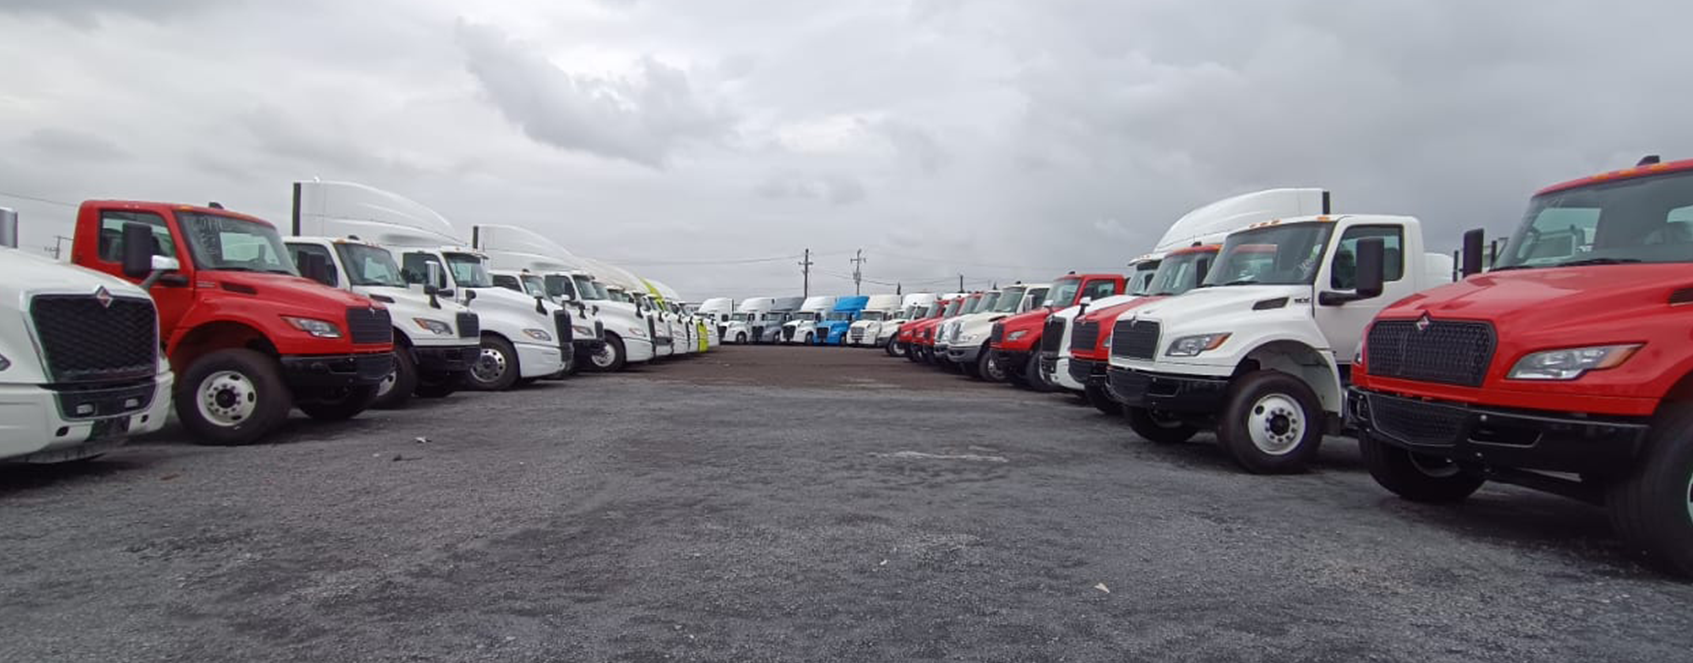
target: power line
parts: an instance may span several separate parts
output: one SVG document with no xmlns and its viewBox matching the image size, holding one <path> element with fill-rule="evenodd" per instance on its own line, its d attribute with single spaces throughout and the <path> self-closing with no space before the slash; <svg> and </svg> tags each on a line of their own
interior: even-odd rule
<svg viewBox="0 0 1693 663">
<path fill-rule="evenodd" d="M 603 258 L 599 260 L 613 264 L 636 266 L 699 266 L 749 264 L 775 262 L 791 260 L 798 256 L 788 255 L 757 258 L 713 260 L 627 260 Z"/>
<path fill-rule="evenodd" d="M 70 208 L 79 208 L 78 204 L 38 197 L 7 192 L 0 191 L 0 196 L 4 196 L 14 198 Z"/>
</svg>

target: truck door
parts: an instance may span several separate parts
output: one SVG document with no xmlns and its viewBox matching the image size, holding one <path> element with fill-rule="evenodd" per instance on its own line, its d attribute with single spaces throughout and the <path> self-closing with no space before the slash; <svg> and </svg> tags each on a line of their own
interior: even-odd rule
<svg viewBox="0 0 1693 663">
<path fill-rule="evenodd" d="M 124 251 L 123 228 L 127 223 L 140 223 L 153 228 L 153 254 L 179 258 L 180 272 L 161 279 L 150 290 L 158 312 L 161 342 L 168 344 L 176 327 L 194 303 L 194 267 L 190 256 L 181 250 L 170 225 L 165 218 L 155 212 L 120 209 L 99 209 L 98 214 L 98 228 L 97 255 L 92 263 L 82 265 L 137 283 L 142 279 L 124 276 L 122 263 Z"/>
<path fill-rule="evenodd" d="M 1356 247 L 1359 240 L 1372 237 L 1381 238 L 1384 243 L 1384 285 L 1381 297 L 1335 305 L 1322 305 L 1314 295 L 1312 302 L 1316 323 L 1329 342 L 1339 365 L 1347 365 L 1352 361 L 1364 329 L 1377 313 L 1388 305 L 1415 292 L 1414 279 L 1405 278 L 1405 227 L 1397 224 L 1362 224 L 1346 227 L 1340 231 L 1339 239 L 1331 244 L 1327 265 L 1317 274 L 1314 291 L 1318 295 L 1323 292 L 1351 292 L 1356 284 Z"/>
<path fill-rule="evenodd" d="M 1075 301 L 1064 303 L 1061 308 L 1079 304 L 1082 298 L 1090 298 L 1095 301 L 1121 293 L 1122 283 L 1119 279 L 1095 279 L 1087 282 L 1079 289 Z"/>
</svg>

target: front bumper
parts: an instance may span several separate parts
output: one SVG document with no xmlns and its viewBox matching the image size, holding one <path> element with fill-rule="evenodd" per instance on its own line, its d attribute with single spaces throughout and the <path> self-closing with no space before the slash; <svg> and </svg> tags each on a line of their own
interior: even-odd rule
<svg viewBox="0 0 1693 663">
<path fill-rule="evenodd" d="M 1219 412 L 1222 408 L 1228 392 L 1229 382 L 1228 378 L 1219 378 L 1149 373 L 1109 366 L 1106 377 L 1108 389 L 1127 407 L 1182 414 L 1209 415 Z M 1078 360 L 1072 359 L 1072 365 Z"/>
<path fill-rule="evenodd" d="M 948 346 L 945 350 L 946 358 L 955 363 L 965 364 L 975 362 L 984 350 L 984 346 L 978 345 L 973 345 L 969 346 Z"/>
<path fill-rule="evenodd" d="M 1108 362 L 1088 359 L 1081 359 L 1072 357 L 1067 362 L 1067 375 L 1070 380 L 1084 387 L 1108 387 Z"/>
<path fill-rule="evenodd" d="M 1015 350 L 993 349 L 992 351 L 998 364 L 1006 370 L 1008 374 L 1023 376 L 1024 368 L 1034 353 L 1026 350 Z"/>
<path fill-rule="evenodd" d="M 377 384 L 393 370 L 393 356 L 390 352 L 344 355 L 284 356 L 280 358 L 284 382 L 293 390 L 356 387 Z"/>
<path fill-rule="evenodd" d="M 1347 422 L 1375 440 L 1421 454 L 1497 467 L 1615 476 L 1632 468 L 1643 450 L 1649 426 L 1645 419 L 1631 418 L 1596 419 L 1563 413 L 1528 411 L 1398 397 L 1353 387 L 1348 393 Z"/>
<path fill-rule="evenodd" d="M 463 346 L 417 346 L 410 349 L 420 373 L 439 374 L 461 373 L 469 370 L 479 356 L 480 350 L 479 345 L 467 345 Z"/>
<path fill-rule="evenodd" d="M 129 437 L 158 431 L 166 423 L 174 377 L 168 372 L 141 382 L 117 386 L 58 391 L 35 385 L 0 385 L 0 459 L 9 462 L 53 463 L 74 460 L 104 453 L 123 444 Z M 65 410 L 76 411 L 79 406 L 88 406 L 96 413 L 113 412 L 117 414 L 92 418 L 68 418 Z M 133 405 L 124 406 L 133 399 Z"/>
</svg>

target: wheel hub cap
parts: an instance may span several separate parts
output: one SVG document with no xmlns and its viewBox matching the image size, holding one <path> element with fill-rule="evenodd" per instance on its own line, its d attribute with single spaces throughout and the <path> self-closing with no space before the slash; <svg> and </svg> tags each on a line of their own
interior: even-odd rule
<svg viewBox="0 0 1693 663">
<path fill-rule="evenodd" d="M 202 381 L 197 390 L 196 404 L 203 419 L 218 426 L 231 427 L 237 425 L 251 417 L 257 406 L 257 393 L 252 383 L 242 374 L 231 371 L 219 371 L 209 376 Z"/>
<path fill-rule="evenodd" d="M 507 366 L 506 358 L 499 352 L 490 348 L 483 348 L 477 361 L 472 370 L 473 377 L 482 382 L 495 382 L 505 373 Z"/>
<path fill-rule="evenodd" d="M 1294 399 L 1281 394 L 1270 394 L 1258 400 L 1249 413 L 1247 427 L 1254 445 L 1263 452 L 1272 455 L 1283 455 L 1292 451 L 1297 447 L 1304 434 L 1306 422 L 1302 408 Z"/>
<path fill-rule="evenodd" d="M 378 386 L 378 397 L 386 396 L 393 388 L 397 381 L 397 370 L 390 373 L 382 379 Z"/>
</svg>

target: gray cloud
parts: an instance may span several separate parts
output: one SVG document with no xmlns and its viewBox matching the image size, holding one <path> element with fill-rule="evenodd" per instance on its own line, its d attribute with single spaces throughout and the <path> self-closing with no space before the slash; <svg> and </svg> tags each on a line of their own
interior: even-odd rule
<svg viewBox="0 0 1693 663">
<path fill-rule="evenodd" d="M 58 20 L 82 29 L 91 29 L 99 26 L 101 16 L 121 15 L 144 20 L 157 21 L 187 14 L 207 8 L 239 4 L 241 0 L 4 0 L 0 5 L 0 12 L 28 16 L 38 16 Z"/>
<path fill-rule="evenodd" d="M 625 78 L 578 76 L 565 72 L 495 28 L 461 23 L 456 31 L 470 69 L 501 113 L 535 140 L 568 150 L 578 150 L 655 167 L 663 165 L 673 152 L 689 144 L 716 142 L 726 136 L 732 127 L 731 115 L 695 94 L 687 73 L 649 57 L 640 61 L 637 73 Z"/>
<path fill-rule="evenodd" d="M 24 146 L 32 149 L 41 154 L 81 161 L 101 161 L 127 159 L 131 154 L 116 143 L 101 136 L 73 129 L 47 127 L 33 130 L 20 141 Z"/>
<path fill-rule="evenodd" d="M 755 193 L 760 197 L 773 200 L 791 200 L 796 199 L 825 201 L 832 205 L 840 206 L 863 202 L 867 197 L 867 190 L 863 183 L 854 177 L 838 174 L 831 174 L 820 176 L 805 176 L 795 173 L 781 173 L 766 180 L 755 188 Z"/>
</svg>

